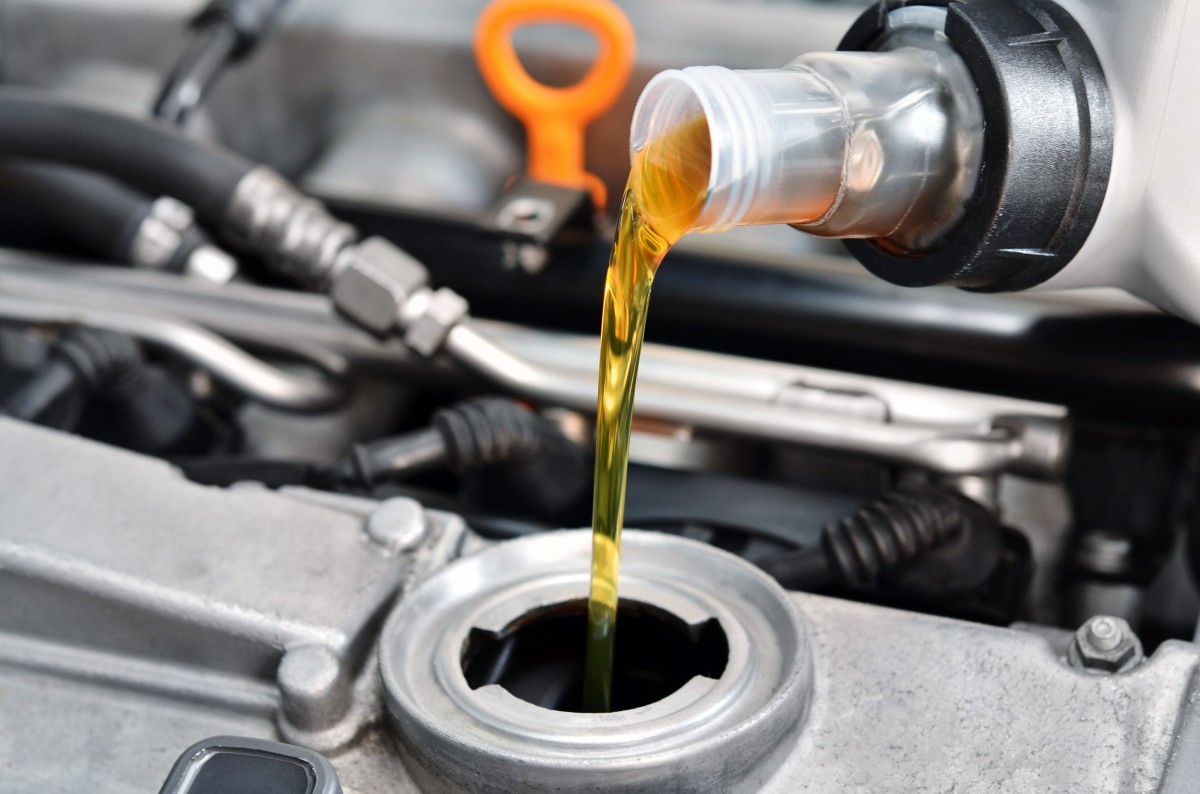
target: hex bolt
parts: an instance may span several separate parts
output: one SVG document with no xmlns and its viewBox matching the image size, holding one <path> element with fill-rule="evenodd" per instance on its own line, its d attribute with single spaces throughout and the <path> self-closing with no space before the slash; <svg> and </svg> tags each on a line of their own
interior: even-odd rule
<svg viewBox="0 0 1200 794">
<path fill-rule="evenodd" d="M 1113 619 L 1106 616 L 1100 616 L 1086 623 L 1088 639 L 1094 647 L 1104 651 L 1110 651 L 1118 647 L 1123 639 L 1122 632 Z"/>
<path fill-rule="evenodd" d="M 386 499 L 368 516 L 365 527 L 368 537 L 374 542 L 395 555 L 414 549 L 424 540 L 428 533 L 428 523 L 423 506 L 413 499 L 402 497 Z"/>
<path fill-rule="evenodd" d="M 1089 619 L 1076 631 L 1068 651 L 1068 661 L 1072 666 L 1093 674 L 1106 674 L 1124 672 L 1140 664 L 1144 657 L 1140 641 L 1126 621 L 1117 617 L 1101 615 Z"/>
<path fill-rule="evenodd" d="M 340 660 L 332 650 L 322 645 L 305 645 L 288 650 L 281 661 L 276 676 L 282 698 L 284 715 L 291 724 L 305 730 L 318 730 L 334 724 L 347 712 L 349 704 L 349 686 L 344 676 Z"/>
</svg>

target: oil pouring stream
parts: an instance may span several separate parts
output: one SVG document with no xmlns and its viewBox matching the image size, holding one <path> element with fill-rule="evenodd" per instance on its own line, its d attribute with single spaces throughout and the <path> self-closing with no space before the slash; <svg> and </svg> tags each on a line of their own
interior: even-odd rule
<svg viewBox="0 0 1200 794">
<path fill-rule="evenodd" d="M 647 143 L 634 154 L 630 178 L 624 192 L 615 241 L 607 273 L 604 297 L 598 391 L 593 518 L 593 549 L 589 601 L 584 696 L 584 708 L 592 712 L 610 711 L 620 552 L 635 385 L 652 284 L 657 269 L 672 245 L 692 228 L 706 199 L 711 151 L 707 122 L 699 115 Z"/>
<path fill-rule="evenodd" d="M 780 68 L 740 71 L 710 66 L 665 71 L 648 82 L 635 109 L 630 135 L 635 147 L 605 289 L 597 423 L 592 565 L 584 701 L 587 710 L 609 711 L 619 556 L 635 380 L 652 280 L 666 252 L 687 231 L 717 232 L 742 225 L 786 223 L 818 237 L 871 239 L 877 248 L 902 256 L 930 250 L 960 221 L 979 178 L 983 140 L 983 112 L 971 75 L 943 32 L 946 10 L 924 6 L 894 10 L 871 52 L 809 53 Z"/>
</svg>

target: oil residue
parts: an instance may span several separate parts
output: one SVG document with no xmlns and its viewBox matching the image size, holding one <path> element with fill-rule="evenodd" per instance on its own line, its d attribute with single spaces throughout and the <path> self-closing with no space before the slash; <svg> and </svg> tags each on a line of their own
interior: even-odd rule
<svg viewBox="0 0 1200 794">
<path fill-rule="evenodd" d="M 617 587 L 635 385 L 652 283 L 657 269 L 672 245 L 694 226 L 707 196 L 711 153 L 709 131 L 704 116 L 698 116 L 647 142 L 634 155 L 630 177 L 623 196 L 616 236 L 607 273 L 604 297 L 598 391 L 593 518 L 593 544 L 583 706 L 593 712 L 609 712 L 618 596 Z"/>
</svg>

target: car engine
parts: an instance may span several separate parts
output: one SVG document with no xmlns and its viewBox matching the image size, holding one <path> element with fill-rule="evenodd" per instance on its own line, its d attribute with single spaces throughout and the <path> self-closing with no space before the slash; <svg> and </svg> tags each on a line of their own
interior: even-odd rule
<svg viewBox="0 0 1200 794">
<path fill-rule="evenodd" d="M 1191 0 L 392 0 L 0 0 L 0 792 L 405 793 L 412 792 L 1192 792 L 1200 790 L 1200 590 L 1200 248 L 1189 231 L 1200 211 L 1194 72 L 1200 61 L 1200 4 Z M 601 463 L 596 444 L 602 297 L 623 185 L 658 124 L 680 112 L 706 121 L 713 160 L 701 216 L 655 274 L 628 440 L 611 710 L 586 706 L 584 647 Z"/>
</svg>

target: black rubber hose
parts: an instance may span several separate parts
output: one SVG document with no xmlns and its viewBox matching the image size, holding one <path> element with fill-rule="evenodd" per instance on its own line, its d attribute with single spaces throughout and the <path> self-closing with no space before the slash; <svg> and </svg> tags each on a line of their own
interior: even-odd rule
<svg viewBox="0 0 1200 794">
<path fill-rule="evenodd" d="M 46 218 L 96 257 L 116 262 L 127 261 L 129 243 L 140 224 L 150 212 L 153 201 L 143 194 L 112 180 L 87 172 L 67 167 L 33 161 L 0 161 L 0 197 L 32 207 L 38 215 Z"/>
<path fill-rule="evenodd" d="M 18 160 L 10 161 L 0 160 L 0 201 L 10 201 L 32 209 L 54 229 L 72 240 L 87 254 L 105 262 L 145 266 L 147 262 L 139 261 L 135 246 L 143 224 L 154 212 L 156 200 L 121 183 L 88 171 L 39 161 Z M 213 244 L 210 238 L 198 227 L 193 224 L 179 231 L 178 243 L 163 262 L 154 264 L 157 269 L 179 273 L 186 271 L 192 254 L 199 248 Z"/>
<path fill-rule="evenodd" d="M 136 395 L 142 389 L 146 377 L 144 361 L 138 344 L 126 335 L 105 331 L 74 327 L 61 338 L 43 366 L 5 402 L 4 412 L 17 418 L 35 422 L 71 391 L 80 389 L 87 393 L 114 399 L 122 399 Z"/>
<path fill-rule="evenodd" d="M 759 560 L 758 564 L 786 588 L 801 590 L 818 589 L 834 582 L 857 588 L 869 587 L 889 573 L 933 551 L 947 546 L 968 535 L 977 527 L 994 525 L 995 521 L 983 507 L 961 495 L 939 486 L 923 485 L 902 488 L 870 502 L 852 514 L 824 527 L 819 545 Z"/>
<path fill-rule="evenodd" d="M 257 482 L 272 488 L 296 485 L 325 489 L 332 488 L 334 484 L 329 477 L 327 467 L 309 462 L 225 456 L 206 456 L 201 458 L 181 457 L 172 458 L 171 462 L 180 469 L 188 480 L 205 485 L 227 487 L 239 482 Z"/>
<path fill-rule="evenodd" d="M 0 157 L 44 160 L 96 171 L 120 180 L 151 196 L 168 195 L 191 207 L 199 218 L 213 228 L 223 228 L 226 208 L 240 180 L 256 165 L 237 155 L 208 146 L 190 138 L 166 124 L 138 119 L 46 97 L 30 89 L 2 87 L 0 91 Z"/>
</svg>

